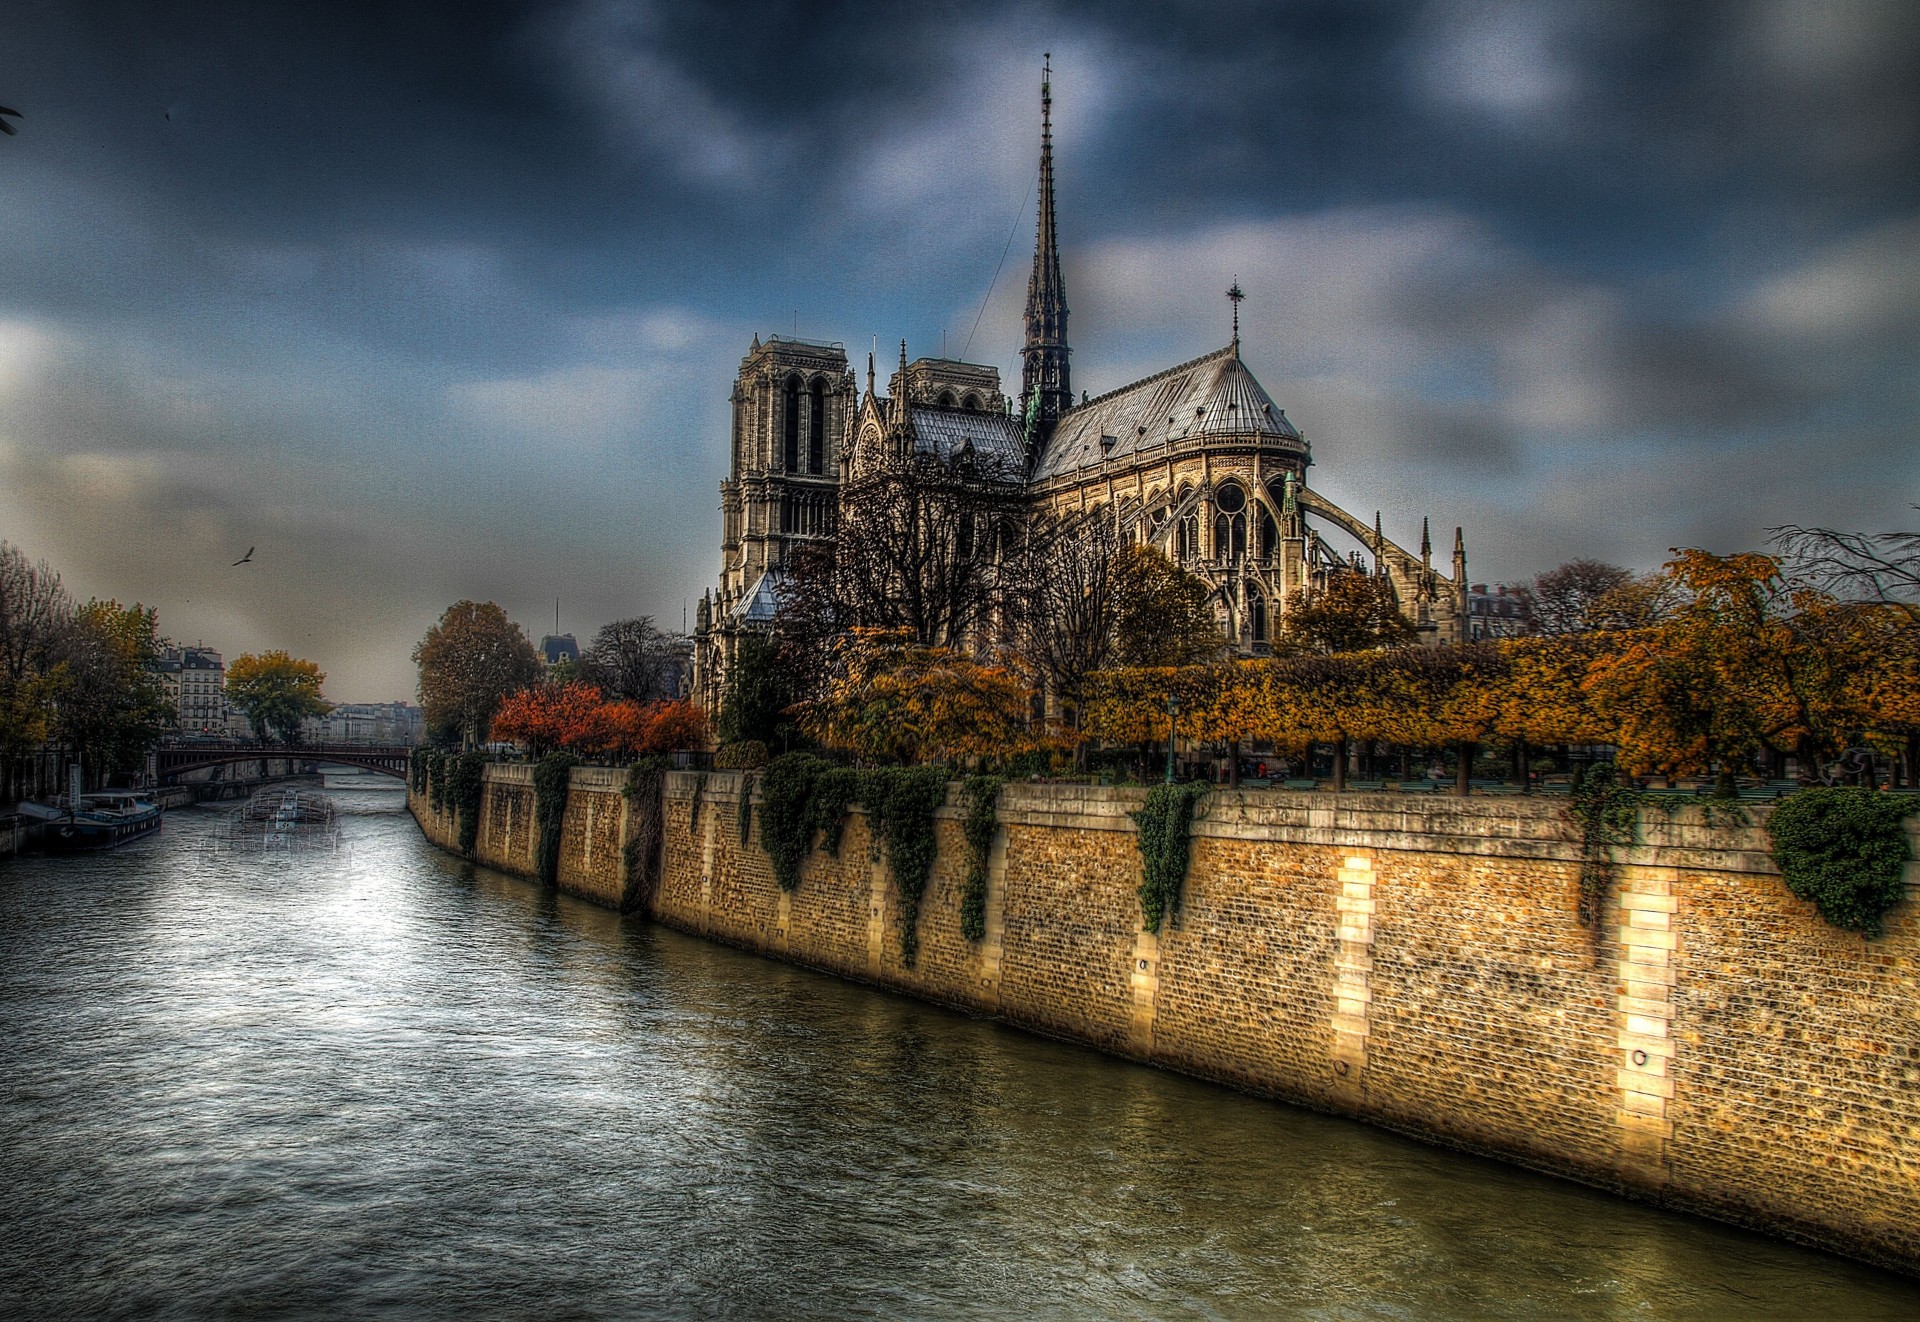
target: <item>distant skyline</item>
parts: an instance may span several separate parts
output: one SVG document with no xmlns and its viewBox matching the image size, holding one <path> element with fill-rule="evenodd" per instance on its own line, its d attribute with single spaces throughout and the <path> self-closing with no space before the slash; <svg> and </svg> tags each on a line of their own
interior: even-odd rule
<svg viewBox="0 0 1920 1322">
<path fill-rule="evenodd" d="M 1241 284 L 1244 357 L 1314 446 L 1313 484 L 1403 542 L 1464 524 L 1474 582 L 1517 581 L 1578 555 L 1655 568 L 1673 545 L 1757 548 L 1780 522 L 1913 529 L 1920 484 L 1920 6 L 1907 3 L 1262 3 L 793 6 L 600 0 L 388 6 L 262 6 L 213 2 L 16 5 L 0 53 L 0 102 L 24 113 L 0 158 L 0 536 L 53 563 L 74 591 L 157 606 L 165 633 L 233 653 L 280 646 L 320 663 L 335 701 L 412 700 L 411 647 L 452 600 L 496 599 L 537 638 L 560 621 L 583 641 L 605 621 L 643 612 L 671 630 L 715 576 L 730 380 L 755 333 L 842 340 L 862 373 L 865 352 L 968 355 L 1018 387 L 1019 311 L 1031 252 L 1041 52 L 1053 52 L 1058 189 L 1076 387 L 1095 394 L 1228 341 L 1228 283 Z"/>
</svg>

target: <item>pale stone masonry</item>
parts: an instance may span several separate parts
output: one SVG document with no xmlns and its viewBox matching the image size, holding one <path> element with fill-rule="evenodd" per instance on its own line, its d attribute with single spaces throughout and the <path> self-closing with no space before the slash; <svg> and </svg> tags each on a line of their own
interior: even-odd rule
<svg viewBox="0 0 1920 1322">
<path fill-rule="evenodd" d="M 1833 930 L 1786 891 L 1770 861 L 1759 807 L 1748 824 L 1709 826 L 1687 811 L 1642 822 L 1645 842 L 1622 851 L 1600 933 L 1577 923 L 1579 847 L 1562 802 L 1511 798 L 1406 800 L 1386 794 L 1218 792 L 1204 802 L 1183 903 L 1157 936 L 1142 932 L 1133 791 L 1013 784 L 1003 790 L 989 873 L 986 938 L 973 944 L 959 933 L 967 855 L 958 801 L 936 815 L 938 858 L 922 902 L 917 967 L 901 965 L 898 898 L 858 809 L 849 817 L 838 856 L 810 855 L 796 892 L 779 891 L 755 829 L 743 848 L 737 832 L 740 776 L 720 773 L 706 781 L 695 824 L 693 774 L 666 777 L 664 858 L 651 916 L 671 926 L 1182 1071 L 1920 1272 L 1920 915 L 1920 863 L 1909 866 L 1910 894 L 1876 941 Z M 577 769 L 563 829 L 561 888 L 608 905 L 627 895 L 621 772 Z M 480 862 L 525 876 L 533 871 L 532 785 L 527 767 L 489 771 L 478 850 Z M 417 795 L 409 801 L 429 838 L 451 846 L 455 824 Z"/>
</svg>

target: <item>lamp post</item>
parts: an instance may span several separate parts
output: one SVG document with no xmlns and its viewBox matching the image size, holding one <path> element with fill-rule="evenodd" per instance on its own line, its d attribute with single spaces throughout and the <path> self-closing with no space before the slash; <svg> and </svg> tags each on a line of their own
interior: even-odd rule
<svg viewBox="0 0 1920 1322">
<path fill-rule="evenodd" d="M 1170 722 L 1165 777 L 1165 784 L 1172 785 L 1175 779 L 1175 739 L 1177 731 L 1177 718 L 1179 710 L 1178 696 L 1170 694 L 1167 701 L 1167 708 Z"/>
</svg>

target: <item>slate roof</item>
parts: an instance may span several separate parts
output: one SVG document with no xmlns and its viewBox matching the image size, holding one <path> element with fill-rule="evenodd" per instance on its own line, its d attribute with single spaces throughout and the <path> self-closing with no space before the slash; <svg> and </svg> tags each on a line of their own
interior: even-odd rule
<svg viewBox="0 0 1920 1322">
<path fill-rule="evenodd" d="M 1034 480 L 1044 480 L 1134 456 L 1143 451 L 1191 437 L 1209 436 L 1263 438 L 1304 444 L 1303 439 L 1230 345 L 1072 408 L 1061 419 L 1031 473 Z"/>
<path fill-rule="evenodd" d="M 1025 470 L 1025 448 L 1020 421 L 1004 414 L 914 403 L 910 408 L 917 452 L 933 454 L 949 462 L 969 444 L 982 474 L 1011 481 L 1022 480 Z"/>
<path fill-rule="evenodd" d="M 780 604 L 780 574 L 777 566 L 764 572 L 754 585 L 730 611 L 729 616 L 735 623 L 761 625 L 772 624 Z"/>
</svg>

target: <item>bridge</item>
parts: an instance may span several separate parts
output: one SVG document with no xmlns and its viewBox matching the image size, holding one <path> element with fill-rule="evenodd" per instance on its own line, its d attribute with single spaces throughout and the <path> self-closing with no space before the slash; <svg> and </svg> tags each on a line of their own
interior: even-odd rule
<svg viewBox="0 0 1920 1322">
<path fill-rule="evenodd" d="M 359 744 L 303 744 L 295 746 L 257 742 L 237 743 L 163 745 L 156 749 L 157 777 L 161 784 L 175 783 L 183 774 L 221 765 L 270 759 L 296 761 L 305 764 L 325 763 L 350 766 L 404 780 L 408 774 L 412 750 L 409 746 L 382 746 Z"/>
</svg>

